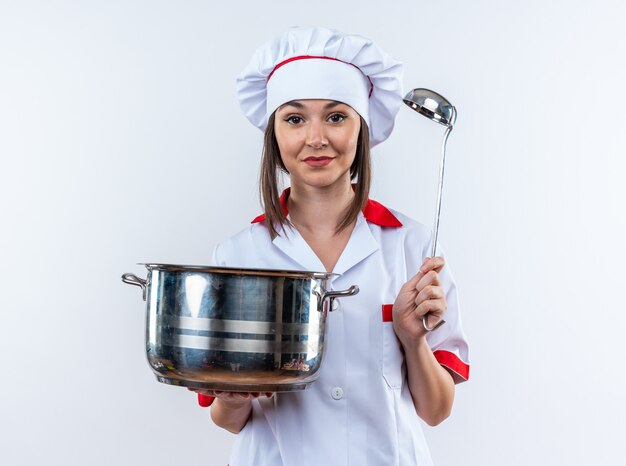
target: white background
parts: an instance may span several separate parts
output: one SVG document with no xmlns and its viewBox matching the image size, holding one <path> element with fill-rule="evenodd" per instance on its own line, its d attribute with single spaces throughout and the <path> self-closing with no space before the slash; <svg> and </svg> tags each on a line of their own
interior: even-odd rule
<svg viewBox="0 0 626 466">
<path fill-rule="evenodd" d="M 1 209 L 0 458 L 1 465 L 225 465 L 234 437 L 212 425 L 208 410 L 197 407 L 194 393 L 157 383 L 145 360 L 143 307 L 139 289 L 120 282 L 122 272 L 145 273 L 136 262 L 207 263 L 214 243 L 241 229 L 260 211 L 256 184 L 262 134 L 242 117 L 234 93 L 234 79 L 260 44 L 292 25 L 322 25 L 366 36 L 405 64 L 405 89 L 428 86 L 449 98 L 458 109 L 457 126 L 450 136 L 440 236 L 459 287 L 466 333 L 471 341 L 471 382 L 458 386 L 454 414 L 439 427 L 425 427 L 436 465 L 622 465 L 625 428 L 624 376 L 626 222 L 625 209 L 626 8 L 621 1 L 407 1 L 383 2 L 351 1 L 269 2 L 149 1 L 0 1 L 0 205 Z M 444 129 L 403 107 L 391 139 L 374 149 L 375 180 L 371 197 L 431 225 L 434 210 L 439 143 Z"/>
</svg>

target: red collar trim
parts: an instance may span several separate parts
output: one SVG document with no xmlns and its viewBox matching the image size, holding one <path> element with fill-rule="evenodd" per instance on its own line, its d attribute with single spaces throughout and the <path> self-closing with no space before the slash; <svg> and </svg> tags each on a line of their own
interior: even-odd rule
<svg viewBox="0 0 626 466">
<path fill-rule="evenodd" d="M 383 205 L 374 200 L 368 199 L 364 209 L 363 208 L 363 213 L 367 221 L 383 227 L 403 227 L 402 223 Z"/>
<path fill-rule="evenodd" d="M 367 221 L 382 227 L 403 227 L 402 223 L 384 206 L 376 201 L 368 199 L 363 210 L 363 214 Z M 290 188 L 286 188 L 279 198 L 282 208 L 286 215 L 288 215 L 287 200 L 290 192 Z M 253 219 L 251 223 L 260 223 L 265 221 L 267 215 L 263 214 Z"/>
</svg>

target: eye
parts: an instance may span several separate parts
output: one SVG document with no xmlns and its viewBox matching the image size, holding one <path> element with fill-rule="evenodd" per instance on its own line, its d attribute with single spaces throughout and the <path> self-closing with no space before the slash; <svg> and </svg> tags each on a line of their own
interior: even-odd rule
<svg viewBox="0 0 626 466">
<path fill-rule="evenodd" d="M 300 116 L 292 115 L 283 120 L 292 125 L 296 125 L 302 122 L 302 118 Z"/>
<path fill-rule="evenodd" d="M 338 123 L 344 121 L 346 118 L 346 116 L 337 112 L 329 117 L 329 121 L 330 120 L 334 123 Z"/>
</svg>

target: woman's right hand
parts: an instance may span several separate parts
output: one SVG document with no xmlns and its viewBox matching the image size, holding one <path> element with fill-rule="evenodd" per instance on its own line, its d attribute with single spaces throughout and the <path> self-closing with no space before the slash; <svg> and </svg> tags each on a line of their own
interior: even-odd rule
<svg viewBox="0 0 626 466">
<path fill-rule="evenodd" d="M 210 390 L 188 388 L 190 389 L 188 390 L 218 399 L 228 407 L 232 409 L 246 405 L 249 402 L 254 399 L 264 396 L 269 398 L 273 396 L 273 393 L 269 392 L 234 392 Z"/>
<path fill-rule="evenodd" d="M 274 393 L 244 392 L 246 393 L 196 389 L 188 388 L 190 390 L 203 395 L 215 398 L 215 402 L 211 403 L 211 417 L 215 424 L 233 433 L 239 433 L 246 423 L 251 414 L 252 410 L 251 401 L 262 396 L 271 397 Z"/>
</svg>

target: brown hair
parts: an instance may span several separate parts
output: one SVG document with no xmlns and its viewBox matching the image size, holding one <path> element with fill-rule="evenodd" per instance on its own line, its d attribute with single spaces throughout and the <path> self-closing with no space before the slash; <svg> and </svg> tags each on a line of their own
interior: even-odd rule
<svg viewBox="0 0 626 466">
<path fill-rule="evenodd" d="M 261 200 L 265 214 L 265 223 L 269 230 L 272 240 L 278 235 L 277 225 L 285 232 L 285 224 L 292 226 L 283 210 L 279 198 L 278 185 L 280 171 L 289 174 L 282 161 L 275 133 L 275 111 L 269 118 L 267 127 L 265 131 L 259 185 Z M 350 169 L 351 180 L 359 179 L 355 189 L 355 197 L 350 207 L 339 224 L 335 233 L 337 234 L 353 223 L 365 206 L 368 199 L 371 180 L 371 167 L 370 152 L 369 129 L 364 119 L 361 117 L 361 125 L 358 137 L 355 159 Z"/>
</svg>

